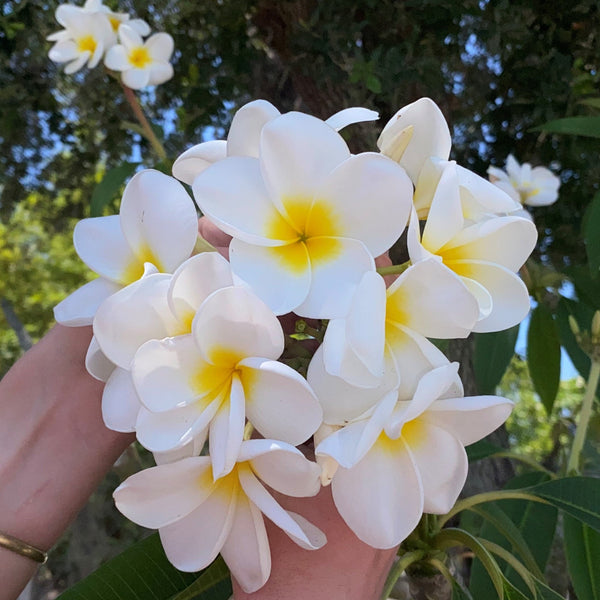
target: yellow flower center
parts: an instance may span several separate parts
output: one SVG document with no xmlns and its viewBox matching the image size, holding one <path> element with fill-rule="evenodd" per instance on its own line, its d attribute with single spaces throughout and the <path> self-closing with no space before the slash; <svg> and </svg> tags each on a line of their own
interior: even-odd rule
<svg viewBox="0 0 600 600">
<path fill-rule="evenodd" d="M 79 52 L 83 52 L 88 51 L 93 54 L 95 52 L 97 45 L 96 41 L 92 35 L 87 35 L 82 37 L 77 40 L 77 47 Z"/>
<path fill-rule="evenodd" d="M 108 16 L 110 24 L 114 32 L 116 33 L 121 23 L 121 20 L 116 17 L 111 15 L 112 16 Z"/>
<path fill-rule="evenodd" d="M 322 201 L 315 202 L 311 207 L 311 202 L 303 198 L 288 198 L 283 200 L 288 217 L 284 217 L 278 214 L 267 224 L 265 234 L 268 238 L 288 241 L 287 244 L 273 249 L 280 263 L 288 270 L 297 274 L 303 273 L 307 266 L 307 252 L 311 264 L 326 263 L 336 258 L 341 250 L 341 244 L 336 240 L 331 238 L 342 237 L 333 207 Z"/>
<path fill-rule="evenodd" d="M 139 68 L 144 68 L 150 64 L 151 64 L 152 60 L 148 51 L 145 47 L 141 46 L 132 50 L 129 54 L 129 61 L 134 67 Z"/>
</svg>

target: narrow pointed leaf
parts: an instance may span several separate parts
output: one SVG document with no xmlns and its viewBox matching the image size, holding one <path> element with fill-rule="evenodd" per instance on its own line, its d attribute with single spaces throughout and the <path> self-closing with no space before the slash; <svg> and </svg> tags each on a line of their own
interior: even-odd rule
<svg viewBox="0 0 600 600">
<path fill-rule="evenodd" d="M 560 379 L 560 362 L 561 358 L 560 343 L 557 325 L 550 311 L 544 306 L 540 304 L 533 311 L 531 315 L 527 339 L 527 361 L 534 388 L 540 397 L 547 414 L 551 414 L 558 390 Z"/>
<path fill-rule="evenodd" d="M 586 212 L 583 229 L 583 236 L 588 258 L 589 268 L 592 277 L 596 277 L 600 269 L 600 237 L 597 232 L 600 231 L 600 191 L 593 198 Z"/>
<path fill-rule="evenodd" d="M 589 375 L 590 367 L 590 360 L 586 353 L 580 348 L 572 331 L 568 319 L 571 314 L 576 320 L 581 330 L 589 328 L 594 311 L 585 304 L 567 298 L 561 297 L 558 305 L 557 318 L 561 342 L 573 364 L 581 376 L 587 379 Z"/>
<path fill-rule="evenodd" d="M 586 137 L 600 138 L 600 117 L 577 116 L 554 120 L 532 129 L 532 131 L 544 131 L 550 133 L 587 136 Z"/>
<path fill-rule="evenodd" d="M 135 170 L 139 164 L 127 162 L 108 170 L 104 175 L 102 180 L 96 186 L 92 194 L 90 208 L 90 217 L 102 216 L 104 207 L 113 200 L 117 198 L 119 192 L 125 181 Z"/>
<path fill-rule="evenodd" d="M 594 530 L 571 517 L 565 516 L 564 522 L 565 544 L 565 549 L 570 577 L 577 596 L 578 600 L 600 600 L 600 570 L 597 565 L 600 558 L 600 533 Z"/>
<path fill-rule="evenodd" d="M 519 329 L 519 324 L 506 330 L 497 332 L 481 334 L 474 334 L 475 343 L 474 348 L 473 364 L 478 392 L 482 394 L 494 394 L 496 387 L 500 382 L 513 356 Z"/>
</svg>

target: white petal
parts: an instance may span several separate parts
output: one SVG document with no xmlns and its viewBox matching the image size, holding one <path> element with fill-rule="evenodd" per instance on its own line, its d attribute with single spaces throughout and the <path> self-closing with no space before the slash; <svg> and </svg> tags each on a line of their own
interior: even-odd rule
<svg viewBox="0 0 600 600">
<path fill-rule="evenodd" d="M 193 182 L 193 193 L 200 209 L 223 231 L 248 243 L 253 243 L 265 246 L 275 246 L 298 238 L 298 233 L 288 224 L 277 210 L 270 199 L 261 174 L 258 160 L 253 158 L 232 156 L 213 164 L 199 175 Z"/>
<path fill-rule="evenodd" d="M 237 505 L 238 487 L 234 482 L 226 481 L 194 511 L 186 517 L 172 524 L 162 528 L 159 532 L 162 544 L 168 559 L 177 569 L 187 572 L 195 572 L 208 566 L 217 556 L 230 533 Z"/>
<path fill-rule="evenodd" d="M 133 28 L 129 26 L 129 24 L 122 23 L 119 27 L 118 32 L 119 38 L 121 42 L 125 47 L 128 52 L 137 47 L 143 46 L 143 41 L 141 35 Z"/>
<path fill-rule="evenodd" d="M 400 323 L 426 337 L 441 339 L 448 339 L 465 337 L 472 331 L 479 314 L 478 303 L 459 278 L 451 270 L 435 259 L 430 259 L 415 264 L 405 271 L 390 287 L 387 292 L 387 320 Z"/>
<path fill-rule="evenodd" d="M 505 398 L 493 396 L 476 396 L 472 397 L 443 399 L 432 404 L 423 416 L 426 420 L 448 431 L 460 440 L 463 445 L 469 445 L 484 437 L 496 429 L 508 418 L 513 407 L 513 403 Z"/>
<path fill-rule="evenodd" d="M 232 371 L 214 366 L 205 362 L 200 355 L 191 334 L 162 340 L 151 340 L 141 346 L 136 353 L 131 365 L 133 380 L 141 400 L 148 409 L 154 412 L 168 411 L 191 404 L 205 398 L 208 403 L 222 387 L 229 384 Z"/>
<path fill-rule="evenodd" d="M 379 120 L 379 114 L 375 111 L 361 107 L 351 107 L 342 110 L 334 114 L 325 121 L 329 126 L 338 131 L 350 125 L 365 122 Z"/>
<path fill-rule="evenodd" d="M 195 178 L 209 166 L 214 163 L 225 158 L 227 145 L 226 140 L 214 140 L 195 145 L 187 150 L 178 157 L 173 164 L 172 171 L 174 177 L 187 184 L 192 185 Z"/>
<path fill-rule="evenodd" d="M 189 443 L 196 438 L 201 437 L 224 400 L 224 392 L 214 398 L 209 398 L 210 402 L 201 402 L 166 412 L 157 413 L 151 412 L 142 406 L 139 412 L 136 427 L 138 441 L 151 452 L 167 452 L 181 447 Z"/>
<path fill-rule="evenodd" d="M 100 381 L 106 382 L 115 368 L 114 363 L 107 358 L 101 350 L 99 345 L 95 337 L 92 337 L 86 354 L 85 363 L 86 369 L 91 376 Z"/>
<path fill-rule="evenodd" d="M 192 440 L 183 446 L 170 451 L 160 452 L 155 452 L 152 454 L 157 465 L 166 464 L 176 462 L 184 458 L 199 456 L 201 453 L 206 442 L 208 434 L 208 428 L 207 428 L 194 437 Z"/>
<path fill-rule="evenodd" d="M 334 227 L 339 233 L 324 231 L 318 235 L 332 235 L 357 239 L 363 242 L 374 256 L 378 256 L 387 250 L 398 240 L 406 225 L 412 204 L 412 183 L 404 171 L 393 161 L 379 154 L 373 153 L 362 153 L 346 159 L 326 177 L 321 188 L 316 194 L 312 212 L 318 219 L 322 213 L 319 209 L 321 204 L 327 209 L 334 223 Z M 313 223 L 310 216 L 306 228 L 309 233 L 314 227 L 319 228 L 320 222 Z"/>
<path fill-rule="evenodd" d="M 130 68 L 122 73 L 122 82 L 128 87 L 135 90 L 139 90 L 149 85 L 150 77 L 150 69 L 148 68 L 141 69 L 137 68 Z"/>
<path fill-rule="evenodd" d="M 317 464 L 306 459 L 300 451 L 291 445 L 271 440 L 257 439 L 244 442 L 240 454 L 240 461 L 249 460 L 252 469 L 257 476 L 271 488 L 287 496 L 300 497 L 308 497 L 315 496 L 320 488 L 320 470 Z"/>
<path fill-rule="evenodd" d="M 384 365 L 386 299 L 385 283 L 382 277 L 375 272 L 370 271 L 364 274 L 353 298 L 349 313 L 345 319 L 333 320 L 329 322 L 324 340 L 324 358 L 326 370 L 333 375 L 341 377 L 351 384 L 361 387 L 377 387 L 383 375 Z"/>
<path fill-rule="evenodd" d="M 227 140 L 227 156 L 245 156 L 258 158 L 259 154 L 259 144 L 261 132 L 264 125 L 281 114 L 271 103 L 264 100 L 256 100 L 245 105 L 238 110 L 233 118 Z"/>
<path fill-rule="evenodd" d="M 447 160 L 451 150 L 451 138 L 449 128 L 443 115 L 435 103 L 430 98 L 422 98 L 404 107 L 398 111 L 386 125 L 379 138 L 377 144 L 382 153 L 390 157 L 404 167 L 413 182 L 416 182 L 423 163 L 431 156 Z"/>
<path fill-rule="evenodd" d="M 206 252 L 192 257 L 183 263 L 174 273 L 168 291 L 168 301 L 173 313 L 181 323 L 189 323 L 191 333 L 191 322 L 202 302 L 213 292 L 221 288 L 233 285 L 231 270 L 228 261 L 216 252 Z"/>
<path fill-rule="evenodd" d="M 135 431 L 136 423 L 141 404 L 133 384 L 131 373 L 121 368 L 115 368 L 108 380 L 104 388 L 102 399 L 102 414 L 105 425 L 110 429 L 121 432 L 131 432 Z"/>
<path fill-rule="evenodd" d="M 249 421 L 265 437 L 284 441 L 295 446 L 304 442 L 316 431 L 322 420 L 322 410 L 316 397 L 305 379 L 291 367 L 276 361 L 257 358 L 249 358 L 240 362 L 238 366 L 246 400 L 246 414 Z"/>
<path fill-rule="evenodd" d="M 205 300 L 196 314 L 192 326 L 192 331 L 201 354 L 205 360 L 213 364 L 233 367 L 237 362 L 247 357 L 279 358 L 284 349 L 284 338 L 280 323 L 268 307 L 249 290 L 241 287 L 228 287 L 216 291 Z"/>
<path fill-rule="evenodd" d="M 127 517 L 138 524 L 150 528 L 159 528 L 180 520 L 201 505 L 214 489 L 210 469 L 210 459 L 206 457 L 192 457 L 173 463 L 146 469 L 131 476 L 115 490 L 114 497 L 117 508 Z"/>
<path fill-rule="evenodd" d="M 374 259 L 364 244 L 360 241 L 346 238 L 317 237 L 309 239 L 306 243 L 311 265 L 311 285 L 307 296 L 301 304 L 295 308 L 294 312 L 301 316 L 309 318 L 322 318 L 331 319 L 345 316 L 349 311 L 353 295 L 364 274 L 368 271 L 375 271 Z"/>
<path fill-rule="evenodd" d="M 141 19 L 129 19 L 129 15 L 126 16 L 128 17 L 127 22 L 128 26 L 135 30 L 140 36 L 144 37 L 149 35 L 151 30 L 149 25 Z"/>
<path fill-rule="evenodd" d="M 314 525 L 309 529 L 302 526 L 307 521 L 300 522 L 294 518 L 279 505 L 253 474 L 251 470 L 239 468 L 239 478 L 241 486 L 248 497 L 259 509 L 262 513 L 281 529 L 296 543 L 306 549 L 317 549 L 325 543 L 325 537 Z"/>
<path fill-rule="evenodd" d="M 537 229 L 531 221 L 519 217 L 507 216 L 492 218 L 466 228 L 441 250 L 445 262 L 457 260 L 481 260 L 499 264 L 514 272 L 518 270 L 529 256 L 535 246 L 537 238 Z"/>
<path fill-rule="evenodd" d="M 307 377 L 309 383 L 316 394 L 323 409 L 323 419 L 326 424 L 343 424 L 360 416 L 371 408 L 389 392 L 398 385 L 398 376 L 393 359 L 389 353 L 386 357 L 384 376 L 380 385 L 375 388 L 361 388 L 350 385 L 343 379 L 327 373 L 323 360 L 323 345 L 315 353 L 309 365 Z"/>
<path fill-rule="evenodd" d="M 316 118 L 302 113 L 290 112 L 275 118 L 265 125 L 262 131 L 260 146 L 260 156 L 261 168 L 266 184 L 274 203 L 284 214 L 286 201 L 293 200 L 308 207 L 312 204 L 313 197 L 328 174 L 344 160 L 351 155 L 342 137 L 324 122 Z"/>
<path fill-rule="evenodd" d="M 131 68 L 125 49 L 122 45 L 115 45 L 107 51 L 104 61 L 105 66 L 109 69 L 117 71 L 125 71 Z"/>
<path fill-rule="evenodd" d="M 453 507 L 465 482 L 468 469 L 468 461 L 463 445 L 453 436 L 443 429 L 429 423 L 418 420 L 414 425 L 410 424 L 403 429 L 402 435 L 409 448 L 413 459 L 417 467 L 423 485 L 424 497 L 424 512 L 434 514 L 445 514 Z"/>
<path fill-rule="evenodd" d="M 478 319 L 480 322 L 491 314 L 493 307 L 493 300 L 489 291 L 480 283 L 471 278 L 463 276 L 460 276 L 462 282 L 466 288 L 476 301 L 478 305 L 479 312 Z M 459 261 L 452 265 L 452 267 L 460 272 L 466 269 L 470 269 L 470 264 L 466 261 Z"/>
<path fill-rule="evenodd" d="M 457 234 L 462 228 L 464 224 L 458 184 L 458 176 L 455 163 L 452 161 L 441 163 L 442 169 L 433 197 L 430 202 L 430 208 L 425 227 L 423 231 L 421 242 L 425 248 L 432 252 L 436 252 Z M 419 177 L 419 184 L 423 186 L 423 177 Z M 423 171 L 428 172 L 427 167 Z"/>
<path fill-rule="evenodd" d="M 77 59 L 79 56 L 79 52 L 77 48 L 77 44 L 72 40 L 67 37 L 61 36 L 50 50 L 48 56 L 53 62 L 62 63 Z M 61 34 L 65 33 L 68 37 L 68 32 L 57 32 Z"/>
<path fill-rule="evenodd" d="M 59 303 L 54 309 L 54 316 L 57 322 L 63 325 L 76 327 L 90 325 L 92 324 L 94 316 L 102 302 L 110 296 L 120 290 L 122 286 L 107 279 L 100 277 L 85 284 Z"/>
<path fill-rule="evenodd" d="M 167 63 L 155 63 L 151 65 L 150 70 L 150 74 L 148 84 L 151 85 L 159 85 L 171 79 L 174 75 L 174 71 L 173 67 L 170 63 L 166 62 Z"/>
<path fill-rule="evenodd" d="M 311 273 L 308 252 L 304 243 L 299 242 L 285 246 L 273 248 L 264 247 L 248 244 L 240 240 L 233 239 L 229 247 L 231 266 L 233 271 L 237 277 L 248 285 L 271 309 L 277 316 L 290 312 L 300 305 L 306 298 L 311 285 Z"/>
<path fill-rule="evenodd" d="M 108 298 L 99 308 L 94 319 L 94 333 L 102 350 L 109 359 L 122 368 L 129 369 L 130 363 L 139 347 L 148 340 L 163 338 L 180 333 L 181 326 L 172 314 L 167 302 L 167 291 L 171 276 L 163 274 L 153 274 L 135 282 Z"/>
<path fill-rule="evenodd" d="M 392 413 L 397 400 L 397 394 L 392 390 L 379 402 L 369 418 L 354 422 L 336 431 L 319 443 L 315 450 L 316 454 L 330 456 L 341 466 L 348 469 L 360 462 L 376 443 Z"/>
<path fill-rule="evenodd" d="M 340 514 L 349 527 L 363 541 L 373 547 L 382 549 L 391 548 L 397 545 L 409 535 L 419 522 L 423 511 L 423 488 L 414 463 L 402 440 L 391 440 L 385 439 L 375 445 L 369 453 L 352 469 L 339 468 L 332 482 L 333 499 Z"/>
<path fill-rule="evenodd" d="M 170 59 L 174 49 L 174 39 L 167 33 L 162 32 L 151 35 L 145 42 L 144 45 L 153 60 L 157 62 L 168 62 Z"/>
<path fill-rule="evenodd" d="M 269 544 L 263 517 L 261 511 L 241 493 L 238 498 L 232 526 L 228 537 L 222 547 L 221 554 L 235 579 L 246 593 L 251 593 L 261 588 L 269 578 L 271 569 L 271 556 Z"/>
<path fill-rule="evenodd" d="M 73 236 L 75 249 L 82 260 L 94 271 L 100 275 L 115 282 L 126 284 L 130 283 L 142 275 L 142 263 L 132 252 L 122 232 L 119 217 L 115 215 L 113 216 L 90 218 L 79 221 L 75 227 Z"/>
<path fill-rule="evenodd" d="M 481 261 L 466 261 L 462 262 L 458 261 L 451 265 L 460 275 L 468 277 L 476 281 L 485 288 L 492 298 L 492 309 L 489 315 L 479 321 L 474 327 L 474 331 L 483 332 L 501 331 L 520 323 L 527 315 L 530 309 L 530 302 L 529 293 L 526 286 L 518 276 L 502 266 Z"/>
<path fill-rule="evenodd" d="M 171 273 L 191 255 L 197 238 L 197 214 L 192 200 L 178 181 L 156 170 L 145 170 L 136 174 L 127 185 L 124 192 L 120 211 L 121 225 L 125 236 L 131 248 L 143 262 L 152 262 L 163 272 Z"/>
<path fill-rule="evenodd" d="M 222 404 L 210 425 L 209 438 L 209 450 L 211 458 L 213 475 L 215 480 L 228 474 L 233 468 L 238 458 L 243 439 L 245 422 L 245 402 L 244 391 L 237 373 L 234 373 L 231 379 L 231 387 L 229 396 Z"/>
</svg>

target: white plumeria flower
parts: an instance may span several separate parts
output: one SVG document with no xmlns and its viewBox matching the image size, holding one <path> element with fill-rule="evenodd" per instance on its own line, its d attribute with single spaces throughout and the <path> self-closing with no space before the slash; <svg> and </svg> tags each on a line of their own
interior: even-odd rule
<svg viewBox="0 0 600 600">
<path fill-rule="evenodd" d="M 418 349 L 428 344 L 423 337 L 442 339 L 462 338 L 469 335 L 478 317 L 477 303 L 457 276 L 434 259 L 428 259 L 411 266 L 386 290 L 383 278 L 375 273 L 366 273 L 357 289 L 348 315 L 342 319 L 334 319 L 329 322 L 324 341 L 324 358 L 326 371 L 344 379 L 350 384 L 365 387 L 377 387 L 384 370 L 384 353 L 390 354 L 400 374 L 403 389 L 413 389 L 413 381 L 421 376 L 423 366 L 428 371 L 431 367 L 426 360 L 422 365 L 422 352 Z"/>
<path fill-rule="evenodd" d="M 136 174 L 128 183 L 123 194 L 119 215 L 84 219 L 77 223 L 74 232 L 74 246 L 79 256 L 99 277 L 78 289 L 55 307 L 54 314 L 57 322 L 69 326 L 79 326 L 90 325 L 99 306 L 107 298 L 125 286 L 141 278 L 148 263 L 151 269 L 166 273 L 172 273 L 190 256 L 196 243 L 198 222 L 194 203 L 180 183 L 173 178 L 154 170 L 145 170 Z"/>
<path fill-rule="evenodd" d="M 419 219 L 423 221 L 427 218 L 432 201 L 443 176 L 445 180 L 452 180 L 451 188 L 445 183 L 441 189 L 458 193 L 463 216 L 466 222 L 477 222 L 494 215 L 499 216 L 510 213 L 514 216 L 521 216 L 516 213 L 521 207 L 520 203 L 514 200 L 513 197 L 483 178 L 451 161 L 447 161 L 431 157 L 424 162 L 416 186 L 413 202 Z"/>
<path fill-rule="evenodd" d="M 532 168 L 530 163 L 524 163 L 520 165 L 513 155 L 508 155 L 506 163 L 505 171 L 492 166 L 488 167 L 488 173 L 492 182 L 522 204 L 535 207 L 550 205 L 557 200 L 561 180 L 548 169 L 540 166 Z"/>
<path fill-rule="evenodd" d="M 193 457 L 148 469 L 129 477 L 114 493 L 116 506 L 125 516 L 145 527 L 158 529 L 165 552 L 171 563 L 181 571 L 194 572 L 207 567 L 220 552 L 231 572 L 245 592 L 251 593 L 262 587 L 270 577 L 271 555 L 263 515 L 284 531 L 300 547 L 311 550 L 318 549 L 326 543 L 325 535 L 302 516 L 282 508 L 263 484 L 286 496 L 307 497 L 316 495 L 319 490 L 319 467 L 305 458 L 299 450 L 287 444 L 265 439 L 243 441 L 234 467 L 226 477 L 214 480 L 209 457 Z"/>
<path fill-rule="evenodd" d="M 185 261 L 172 275 L 155 274 L 133 283 L 107 299 L 100 307 L 94 319 L 94 335 L 93 342 L 96 352 L 88 351 L 87 366 L 97 376 L 97 371 L 108 374 L 102 398 L 102 415 L 107 428 L 122 432 L 134 432 L 142 405 L 134 388 L 130 370 L 131 363 L 139 347 L 149 340 L 190 334 L 193 317 L 204 300 L 216 290 L 233 285 L 232 275 L 228 262 L 215 251 L 197 255 Z M 206 432 L 199 432 L 198 437 L 205 436 Z"/>
<path fill-rule="evenodd" d="M 70 74 L 79 70 L 86 65 L 90 68 L 94 68 L 100 61 L 110 41 L 111 29 L 108 20 L 102 16 L 80 10 L 71 10 L 79 7 L 72 7 L 68 10 L 57 11 L 57 18 L 66 30 L 51 35 L 48 39 L 56 42 L 49 52 L 49 58 L 55 63 L 68 63 L 64 72 Z"/>
<path fill-rule="evenodd" d="M 133 379 L 138 395 L 145 407 L 140 412 L 136 425 L 138 440 L 151 451 L 162 452 L 181 447 L 209 427 L 209 446 L 215 477 L 222 477 L 233 468 L 243 437 L 246 418 L 262 435 L 296 445 L 308 439 L 321 424 L 322 412 L 318 401 L 305 379 L 290 367 L 277 361 L 284 348 L 284 335 L 278 320 L 266 305 L 246 288 L 230 287 L 213 292 L 202 304 L 193 319 L 191 335 L 149 341 L 137 351 L 132 364 Z"/>
<path fill-rule="evenodd" d="M 512 409 L 512 403 L 507 399 L 493 396 L 455 397 L 448 389 L 458 385 L 457 362 L 431 371 L 421 379 L 411 400 L 400 402 L 392 391 L 383 398 L 369 418 L 349 424 L 323 440 L 316 449 L 316 454 L 330 457 L 340 464 L 331 483 L 334 502 L 342 518 L 361 540 L 376 548 L 392 548 L 406 538 L 418 523 L 423 512 L 443 515 L 452 508 L 466 480 L 468 462 L 464 447 L 484 437 L 505 421 Z"/>
<path fill-rule="evenodd" d="M 138 32 L 127 24 L 121 24 L 119 28 L 119 39 L 121 43 L 114 46 L 107 52 L 104 63 L 107 68 L 121 72 L 122 82 L 130 88 L 138 90 L 147 86 L 162 84 L 173 77 L 173 68 L 170 61 L 174 48 L 173 38 L 168 34 L 163 32 L 154 34 L 144 41 Z"/>
<path fill-rule="evenodd" d="M 247 156 L 258 158 L 260 137 L 263 126 L 270 121 L 281 115 L 280 111 L 267 101 L 263 100 L 255 100 L 245 105 L 238 110 L 233 118 L 227 140 L 214 140 L 198 144 L 189 149 L 179 156 L 173 165 L 172 171 L 174 176 L 185 183 L 192 185 L 195 178 L 210 165 L 229 156 Z M 324 122 L 329 125 L 337 131 L 349 125 L 378 119 L 378 113 L 362 107 L 351 107 L 338 112 Z"/>
<path fill-rule="evenodd" d="M 404 171 L 394 162 L 378 154 L 368 153 L 352 156 L 342 137 L 323 121 L 301 113 L 291 112 L 271 120 L 261 130 L 259 158 L 232 156 L 215 163 L 196 177 L 193 184 L 194 196 L 203 213 L 223 231 L 233 236 L 230 246 L 230 258 L 233 272 L 247 283 L 278 315 L 293 311 L 302 316 L 317 318 L 335 318 L 347 312 L 353 291 L 365 272 L 374 270 L 374 257 L 383 253 L 397 240 L 404 229 L 412 197 L 412 186 Z"/>
<path fill-rule="evenodd" d="M 534 248 L 537 238 L 537 231 L 533 223 L 523 218 L 512 216 L 494 216 L 472 224 L 467 223 L 463 214 L 458 180 L 455 165 L 449 161 L 445 166 L 433 193 L 428 218 L 421 235 L 416 210 L 412 214 L 408 234 L 408 249 L 410 258 L 415 263 L 426 258 L 435 256 L 460 277 L 479 304 L 479 319 L 473 330 L 477 332 L 487 332 L 503 330 L 520 322 L 529 311 L 529 295 L 526 287 L 516 274 Z"/>
<path fill-rule="evenodd" d="M 400 164 L 407 172 L 415 185 L 420 172 L 426 160 L 433 156 L 447 161 L 451 148 L 451 137 L 447 123 L 439 107 L 430 98 L 422 98 L 399 110 L 390 120 L 383 129 L 377 142 L 378 147 L 382 153 Z"/>
<path fill-rule="evenodd" d="M 125 24 L 133 29 L 140 35 L 144 37 L 149 35 L 151 30 L 149 25 L 141 19 L 132 19 L 128 13 L 121 13 L 113 11 L 107 6 L 103 4 L 101 0 L 87 0 L 82 7 L 84 11 L 99 13 L 104 14 L 110 24 L 113 34 L 110 46 L 117 44 L 118 35 L 118 31 L 121 24 Z"/>
</svg>

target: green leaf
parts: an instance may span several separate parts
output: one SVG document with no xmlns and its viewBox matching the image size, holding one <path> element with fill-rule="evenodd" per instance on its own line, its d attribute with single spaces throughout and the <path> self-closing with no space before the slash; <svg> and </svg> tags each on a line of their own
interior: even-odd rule
<svg viewBox="0 0 600 600">
<path fill-rule="evenodd" d="M 468 590 L 463 589 L 461 585 L 454 579 L 451 579 L 451 585 L 452 593 L 451 600 L 474 600 Z"/>
<path fill-rule="evenodd" d="M 560 364 L 561 358 L 559 334 L 557 325 L 551 313 L 545 306 L 540 304 L 533 311 L 531 315 L 527 339 L 527 361 L 534 388 L 540 397 L 548 415 L 551 414 L 558 390 L 560 381 Z"/>
<path fill-rule="evenodd" d="M 592 277 L 596 277 L 600 269 L 600 236 L 598 233 L 600 230 L 600 192 L 595 194 L 588 208 L 583 229 L 583 236 L 589 263 L 589 267 Z"/>
<path fill-rule="evenodd" d="M 600 109 L 600 98 L 588 98 L 578 102 L 578 103 L 583 105 L 590 106 L 590 107 Z"/>
<path fill-rule="evenodd" d="M 91 199 L 90 214 L 93 217 L 101 216 L 104 208 L 107 204 L 116 198 L 124 182 L 135 170 L 138 165 L 137 163 L 131 163 L 127 162 L 120 165 L 109 170 L 105 173 L 103 178 L 93 191 Z"/>
<path fill-rule="evenodd" d="M 598 561 L 600 557 L 600 533 L 583 524 L 571 517 L 565 515 L 564 524 L 564 535 L 565 549 L 570 577 L 577 596 L 578 600 L 600 600 L 600 571 L 598 567 Z"/>
<path fill-rule="evenodd" d="M 214 589 L 220 591 L 221 595 L 201 595 L 197 599 L 226 600 L 231 593 L 231 584 L 228 578 L 222 579 L 223 575 L 221 562 L 217 561 L 200 573 L 184 573 L 179 571 L 169 563 L 162 548 L 158 534 L 154 534 L 129 548 L 118 556 L 106 563 L 93 573 L 61 595 L 58 600 L 171 600 L 175 595 L 191 586 L 199 577 L 205 581 L 213 578 L 217 585 Z"/>
<path fill-rule="evenodd" d="M 484 439 L 481 440 L 465 448 L 469 462 L 473 463 L 503 451 L 504 449 Z"/>
<path fill-rule="evenodd" d="M 587 380 L 590 369 L 590 360 L 588 356 L 579 346 L 569 324 L 568 319 L 569 315 L 573 316 L 582 330 L 590 327 L 591 321 L 594 311 L 585 304 L 567 298 L 561 297 L 559 301 L 557 312 L 557 322 L 559 329 L 561 342 L 578 372 Z"/>
<path fill-rule="evenodd" d="M 527 491 L 546 501 L 571 516 L 600 532 L 600 478 L 584 477 L 569 477 L 550 481 L 531 487 Z"/>
<path fill-rule="evenodd" d="M 474 345 L 473 366 L 478 390 L 480 394 L 493 394 L 496 387 L 500 382 L 513 356 L 519 329 L 519 324 L 509 329 L 503 331 L 483 334 L 474 334 L 475 341 Z"/>
<path fill-rule="evenodd" d="M 577 135 L 596 138 L 600 138 L 600 117 L 592 116 L 593 117 L 581 116 L 576 117 L 570 117 L 551 121 L 538 127 L 533 128 L 531 131 L 544 131 L 549 133 Z"/>
<path fill-rule="evenodd" d="M 464 530 L 456 528 L 446 528 L 436 535 L 433 541 L 435 548 L 444 549 L 461 545 L 468 547 L 481 562 L 485 568 L 499 598 L 503 600 L 503 575 L 497 563 L 490 553 L 475 536 Z"/>
</svg>

